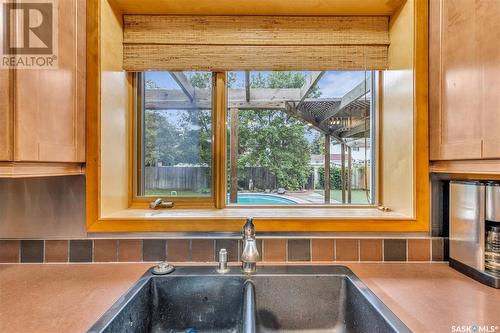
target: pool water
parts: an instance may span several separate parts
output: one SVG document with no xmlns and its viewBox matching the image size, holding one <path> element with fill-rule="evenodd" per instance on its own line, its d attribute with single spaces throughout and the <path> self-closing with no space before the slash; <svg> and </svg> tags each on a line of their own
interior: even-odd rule
<svg viewBox="0 0 500 333">
<path fill-rule="evenodd" d="M 294 201 L 280 196 L 269 194 L 263 194 L 240 193 L 238 196 L 238 204 L 243 204 L 266 205 L 278 204 L 282 205 L 291 205 L 298 204 Z"/>
</svg>

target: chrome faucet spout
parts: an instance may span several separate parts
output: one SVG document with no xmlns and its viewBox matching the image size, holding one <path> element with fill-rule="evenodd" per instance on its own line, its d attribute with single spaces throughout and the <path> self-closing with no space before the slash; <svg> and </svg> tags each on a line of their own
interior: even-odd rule
<svg viewBox="0 0 500 333">
<path fill-rule="evenodd" d="M 248 274 L 255 273 L 256 269 L 256 264 L 260 257 L 256 244 L 255 227 L 253 223 L 253 218 L 248 218 L 244 226 L 242 231 L 243 249 L 241 257 L 242 264 L 242 268 L 243 272 Z"/>
</svg>

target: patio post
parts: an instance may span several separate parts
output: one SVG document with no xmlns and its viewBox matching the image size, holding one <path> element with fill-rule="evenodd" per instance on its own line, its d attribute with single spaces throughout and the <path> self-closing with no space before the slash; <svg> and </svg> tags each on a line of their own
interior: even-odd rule
<svg viewBox="0 0 500 333">
<path fill-rule="evenodd" d="M 231 108 L 230 111 L 230 192 L 229 203 L 237 203 L 238 183 L 238 129 L 239 125 L 238 110 L 237 108 Z"/>
<path fill-rule="evenodd" d="M 348 156 L 347 161 L 348 162 L 347 169 L 347 202 L 350 203 L 352 202 L 351 183 L 351 174 L 352 160 L 351 147 L 349 146 L 347 146 L 347 152 Z"/>
<path fill-rule="evenodd" d="M 345 145 L 342 141 L 341 146 L 341 174 L 342 194 L 342 203 L 346 203 L 346 194 L 345 167 Z"/>
<path fill-rule="evenodd" d="M 325 134 L 325 147 L 324 152 L 325 156 L 324 161 L 325 165 L 324 166 L 325 171 L 324 174 L 324 194 L 325 192 L 324 199 L 326 204 L 330 204 L 330 149 L 330 136 L 329 134 Z"/>
</svg>

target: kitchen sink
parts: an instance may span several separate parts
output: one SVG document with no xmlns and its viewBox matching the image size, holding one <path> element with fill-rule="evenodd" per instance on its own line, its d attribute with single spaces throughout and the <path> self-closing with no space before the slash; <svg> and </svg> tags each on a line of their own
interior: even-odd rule
<svg viewBox="0 0 500 333">
<path fill-rule="evenodd" d="M 169 275 L 154 275 L 150 269 L 90 328 L 89 332 L 230 332 L 405 332 L 412 332 L 345 266 L 266 266 L 259 267 L 255 275 L 243 275 L 239 267 L 232 267 L 227 274 L 218 274 L 213 267 L 179 267 Z"/>
</svg>

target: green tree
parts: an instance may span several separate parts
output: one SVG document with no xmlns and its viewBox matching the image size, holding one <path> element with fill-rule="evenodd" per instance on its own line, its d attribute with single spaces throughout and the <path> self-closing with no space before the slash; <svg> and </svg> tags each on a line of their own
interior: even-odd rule
<svg viewBox="0 0 500 333">
<path fill-rule="evenodd" d="M 331 165 L 330 170 L 330 189 L 333 190 L 341 190 L 342 188 L 342 176 L 341 167 L 336 165 Z M 319 182 L 320 186 L 324 188 L 325 182 L 325 171 L 324 167 L 320 167 L 318 170 L 319 176 Z M 347 179 L 347 170 L 345 170 L 345 179 Z"/>
<path fill-rule="evenodd" d="M 238 163 L 239 173 L 243 174 L 246 167 L 264 167 L 268 169 L 276 176 L 278 185 L 289 190 L 299 190 L 303 187 L 311 173 L 310 160 L 310 147 L 305 135 L 308 128 L 304 123 L 279 110 L 270 110 L 260 109 L 258 110 L 243 110 L 239 112 L 239 158 Z M 251 88 L 301 88 L 305 82 L 306 75 L 301 72 L 270 72 L 267 76 L 259 72 L 251 76 Z"/>
<path fill-rule="evenodd" d="M 246 167 L 265 167 L 276 176 L 278 185 L 289 190 L 299 190 L 303 187 L 311 173 L 310 160 L 310 153 L 307 141 L 305 137 L 306 126 L 296 119 L 288 117 L 281 111 L 271 110 L 247 110 L 239 112 L 239 154 L 238 165 L 241 175 Z"/>
<path fill-rule="evenodd" d="M 179 158 L 182 162 L 180 163 L 198 164 L 211 165 L 211 138 L 212 134 L 211 127 L 211 110 L 194 109 L 186 111 L 182 114 L 180 124 L 181 131 L 176 139 L 179 143 Z"/>
<path fill-rule="evenodd" d="M 212 127 L 212 117 L 211 110 L 195 109 L 184 111 L 181 117 L 181 127 L 182 131 L 181 135 L 178 139 L 182 148 L 180 154 L 183 163 L 211 165 L 211 159 L 212 151 L 211 147 Z M 212 73 L 206 72 L 193 72 L 188 75 L 189 82 L 194 88 L 203 89 L 210 89 L 212 86 Z"/>
<path fill-rule="evenodd" d="M 212 73 L 208 72 L 192 72 L 187 74 L 189 81 L 193 87 L 198 88 L 209 88 L 211 87 L 212 77 Z"/>
<path fill-rule="evenodd" d="M 163 115 L 161 111 L 151 110 L 146 110 L 144 117 L 145 124 L 144 128 L 145 144 L 145 166 L 156 166 L 160 161 L 164 165 L 174 165 L 178 159 L 178 148 L 172 145 L 178 141 L 176 139 L 179 134 L 175 127 L 169 123 L 168 119 Z"/>
<path fill-rule="evenodd" d="M 314 154 L 324 154 L 325 150 L 325 135 L 320 132 L 316 132 L 313 140 L 311 143 L 311 153 Z"/>
</svg>

